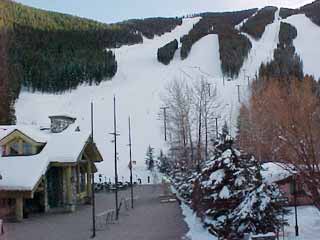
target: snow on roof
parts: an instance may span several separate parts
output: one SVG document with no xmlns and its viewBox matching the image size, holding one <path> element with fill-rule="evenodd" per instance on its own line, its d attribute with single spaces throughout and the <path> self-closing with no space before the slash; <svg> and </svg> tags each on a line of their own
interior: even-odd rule
<svg viewBox="0 0 320 240">
<path fill-rule="evenodd" d="M 46 171 L 49 163 L 48 159 L 42 154 L 31 156 L 26 157 L 22 156 L 14 157 L 0 157 L 0 173 L 2 177 L 2 180 L 0 180 L 0 190 L 9 190 L 30 191 L 33 189 L 41 177 Z"/>
<path fill-rule="evenodd" d="M 261 173 L 263 178 L 266 183 L 274 183 L 287 178 L 293 174 L 293 173 L 287 170 L 284 164 L 280 163 L 273 162 L 270 162 L 262 164 L 262 169 Z"/>
<path fill-rule="evenodd" d="M 52 134 L 46 146 L 47 154 L 50 162 L 61 162 L 65 163 L 76 162 L 83 149 L 87 142 L 90 136 L 90 132 L 82 131 L 77 131 L 72 127 L 75 125 L 71 125 L 68 129 L 60 133 Z"/>
<path fill-rule="evenodd" d="M 31 156 L 3 157 L 0 156 L 0 173 L 2 176 L 2 180 L 0 180 L 0 190 L 11 190 L 30 191 L 34 188 L 36 184 L 45 173 L 50 162 L 72 163 L 77 161 L 90 136 L 90 132 L 86 131 L 75 131 L 76 125 L 72 124 L 64 131 L 60 133 L 52 133 L 49 131 L 43 131 L 32 126 L 0 126 L 0 130 L 2 138 L 6 136 L 16 129 L 17 129 L 26 135 L 38 141 L 46 142 L 44 149 L 39 154 Z"/>
<path fill-rule="evenodd" d="M 0 140 L 1 140 L 16 130 L 17 130 L 28 136 L 30 138 L 37 142 L 45 143 L 49 139 L 48 134 L 44 133 L 45 132 L 40 131 L 39 127 L 31 125 L 11 125 L 9 126 L 0 126 Z"/>
</svg>

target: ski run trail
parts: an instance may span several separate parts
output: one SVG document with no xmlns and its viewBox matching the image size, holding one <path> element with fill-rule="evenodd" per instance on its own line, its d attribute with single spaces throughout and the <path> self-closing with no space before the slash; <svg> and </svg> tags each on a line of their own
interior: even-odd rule
<svg viewBox="0 0 320 240">
<path fill-rule="evenodd" d="M 219 107 L 217 112 L 219 128 L 226 121 L 231 128 L 231 133 L 235 135 L 240 102 L 246 102 L 249 96 L 248 85 L 255 76 L 262 62 L 266 62 L 272 59 L 274 50 L 277 46 L 280 26 L 279 10 L 273 23 L 268 25 L 261 39 L 257 41 L 248 36 L 252 43 L 252 48 L 247 59 L 244 64 L 237 79 L 223 81 L 219 53 L 219 43 L 218 36 L 214 34 L 208 35 L 194 44 L 188 58 L 182 61 L 179 49 L 169 67 L 157 62 L 157 49 L 170 41 L 178 39 L 187 33 L 200 18 L 183 19 L 183 24 L 172 31 L 151 40 L 147 39 L 141 44 L 126 46 L 114 50 L 118 61 L 118 72 L 112 80 L 103 82 L 98 86 L 80 86 L 75 90 L 61 94 L 47 94 L 35 92 L 22 91 L 15 105 L 17 120 L 17 124 L 32 124 L 40 126 L 49 126 L 49 115 L 60 114 L 66 114 L 77 118 L 77 124 L 84 130 L 90 130 L 90 102 L 94 101 L 94 135 L 96 143 L 104 158 L 103 162 L 98 165 L 98 172 L 113 182 L 114 170 L 114 149 L 112 141 L 113 136 L 109 134 L 113 131 L 113 97 L 116 96 L 117 116 L 118 148 L 119 158 L 118 162 L 119 180 L 128 180 L 129 172 L 128 166 L 129 160 L 128 137 L 128 118 L 130 114 L 132 121 L 132 132 L 133 160 L 137 162 L 134 168 L 134 180 L 141 178 L 144 184 L 150 173 L 146 171 L 145 160 L 146 149 L 149 145 L 155 148 L 155 157 L 159 154 L 160 149 L 166 149 L 163 131 L 163 121 L 159 120 L 161 101 L 161 94 L 164 94 L 165 86 L 174 79 L 181 79 L 190 83 L 205 78 L 217 91 Z M 313 23 L 303 15 L 297 15 L 285 20 L 293 23 L 298 29 L 298 37 L 294 42 L 300 55 L 305 62 L 306 73 L 311 73 L 320 76 L 320 71 L 311 60 L 310 51 L 320 51 L 313 49 L 315 39 L 320 39 L 320 28 L 316 31 Z M 307 38 L 305 34 L 301 34 L 302 29 L 315 32 L 317 38 Z M 237 85 L 239 85 L 240 99 L 239 103 Z M 311 55 L 315 56 L 316 52 Z"/>
</svg>

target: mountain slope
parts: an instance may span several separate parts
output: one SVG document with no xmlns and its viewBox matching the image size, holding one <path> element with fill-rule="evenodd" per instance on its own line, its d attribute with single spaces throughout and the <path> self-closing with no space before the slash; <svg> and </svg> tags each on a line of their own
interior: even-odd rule
<svg viewBox="0 0 320 240">
<path fill-rule="evenodd" d="M 81 86 L 69 93 L 59 94 L 43 94 L 38 92 L 34 93 L 23 91 L 16 103 L 17 123 L 33 123 L 39 125 L 49 125 L 48 115 L 59 113 L 67 113 L 73 115 L 77 118 L 81 128 L 90 128 L 90 100 L 95 102 L 95 139 L 105 159 L 103 163 L 98 166 L 99 172 L 112 179 L 113 175 L 113 153 L 112 136 L 108 134 L 113 131 L 112 97 L 116 95 L 117 101 L 118 131 L 121 135 L 118 142 L 119 155 L 119 177 L 128 179 L 128 156 L 127 119 L 130 114 L 132 118 L 133 144 L 133 158 L 137 163 L 134 179 L 140 177 L 145 183 L 147 173 L 144 161 L 145 153 L 149 144 L 156 149 L 156 155 L 160 148 L 165 148 L 163 132 L 161 131 L 163 123 L 157 119 L 161 104 L 161 96 L 167 83 L 176 78 L 191 82 L 196 81 L 203 77 L 217 87 L 218 99 L 221 109 L 221 117 L 219 121 L 219 127 L 226 121 L 231 122 L 233 135 L 234 134 L 239 105 L 236 85 L 240 83 L 241 101 L 245 100 L 248 93 L 247 80 L 244 76 L 244 69 L 246 76 L 254 77 L 262 61 L 266 61 L 270 59 L 278 41 L 279 24 L 278 20 L 267 26 L 264 34 L 259 41 L 251 39 L 253 46 L 248 58 L 245 62 L 239 77 L 233 81 L 226 81 L 223 86 L 223 76 L 221 69 L 218 35 L 211 34 L 199 40 L 193 47 L 188 58 L 182 61 L 180 57 L 180 51 L 177 51 L 175 56 L 170 65 L 166 66 L 158 62 L 156 57 L 157 49 L 167 43 L 188 33 L 194 24 L 198 22 L 199 18 L 183 19 L 183 24 L 172 31 L 152 40 L 144 39 L 143 44 L 122 47 L 114 50 L 118 63 L 118 71 L 112 82 L 104 82 L 99 86 Z"/>
<path fill-rule="evenodd" d="M 303 62 L 304 70 L 305 74 L 313 75 L 316 79 L 320 79 L 320 70 L 319 65 L 316 59 L 320 56 L 320 50 L 317 46 L 320 38 L 320 27 L 314 23 L 307 17 L 303 13 L 298 15 L 294 15 L 283 21 L 291 24 L 297 28 L 298 35 L 297 36 L 293 43 L 296 49 L 296 51 L 301 58 Z"/>
</svg>

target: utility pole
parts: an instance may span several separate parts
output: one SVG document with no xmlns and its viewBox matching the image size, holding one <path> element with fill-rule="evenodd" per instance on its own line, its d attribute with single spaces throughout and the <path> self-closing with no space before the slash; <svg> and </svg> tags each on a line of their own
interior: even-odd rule
<svg viewBox="0 0 320 240">
<path fill-rule="evenodd" d="M 294 175 L 293 178 L 293 189 L 294 199 L 295 215 L 295 234 L 298 238 L 299 234 L 298 220 L 297 209 L 297 196 L 296 181 L 296 175 Z"/>
<path fill-rule="evenodd" d="M 200 98 L 199 106 L 199 121 L 198 138 L 198 145 L 197 147 L 198 149 L 197 156 L 198 154 L 197 159 L 197 169 L 200 173 L 200 168 L 201 152 L 201 128 L 202 112 L 202 101 Z M 201 98 L 203 97 L 199 97 Z"/>
<path fill-rule="evenodd" d="M 219 136 L 218 135 L 218 121 L 219 117 L 215 117 L 214 120 L 215 118 L 216 126 L 216 138 L 217 140 Z"/>
<path fill-rule="evenodd" d="M 130 165 L 129 163 L 130 169 L 130 178 L 131 194 L 131 206 L 132 210 L 134 208 L 133 191 L 133 182 L 132 167 L 133 169 L 132 160 L 132 150 L 131 133 L 131 121 L 129 116 L 128 120 L 129 128 L 129 149 Z"/>
<path fill-rule="evenodd" d="M 207 127 L 208 123 L 207 114 L 206 112 L 205 125 L 205 157 L 207 161 L 208 159 L 208 125 Z"/>
<path fill-rule="evenodd" d="M 163 115 L 164 121 L 164 129 L 165 141 L 167 141 L 167 112 L 166 112 L 169 107 L 161 107 L 160 109 L 164 110 L 163 111 L 163 113 L 164 117 Z"/>
<path fill-rule="evenodd" d="M 114 155 L 115 179 L 115 204 L 116 216 L 116 220 L 118 220 L 119 216 L 118 198 L 118 179 L 117 164 L 117 160 L 118 156 L 117 151 L 117 136 L 119 136 L 119 134 L 117 134 L 117 130 L 116 115 L 116 99 L 114 95 L 114 131 L 114 132 L 109 134 L 114 135 L 114 141 L 113 139 L 114 145 Z"/>
<path fill-rule="evenodd" d="M 238 84 L 239 85 L 235 85 L 237 86 L 238 94 L 238 101 L 240 104 L 240 85 Z"/>
<path fill-rule="evenodd" d="M 223 86 L 225 86 L 225 77 L 223 73 Z"/>
<path fill-rule="evenodd" d="M 247 76 L 248 86 L 250 86 L 250 76 Z"/>
<path fill-rule="evenodd" d="M 95 238 L 96 234 L 96 227 L 95 218 L 96 220 L 95 211 L 95 195 L 94 178 L 94 172 L 92 166 L 91 167 L 91 191 L 92 197 L 91 195 L 92 207 L 92 238 Z M 93 144 L 94 144 L 94 123 L 93 114 L 94 116 L 93 107 L 93 102 L 91 102 L 91 132 L 90 143 Z M 91 163 L 92 162 L 88 163 L 91 164 Z"/>
</svg>

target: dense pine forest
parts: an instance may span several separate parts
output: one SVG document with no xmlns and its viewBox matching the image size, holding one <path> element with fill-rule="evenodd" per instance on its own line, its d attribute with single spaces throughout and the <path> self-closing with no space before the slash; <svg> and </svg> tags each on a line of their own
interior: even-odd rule
<svg viewBox="0 0 320 240">
<path fill-rule="evenodd" d="M 318 0 L 310 4 L 303 6 L 300 10 L 300 12 L 302 12 L 306 14 L 306 16 L 310 18 L 313 22 L 319 26 L 320 26 L 320 0 Z"/>
<path fill-rule="evenodd" d="M 262 64 L 259 71 L 260 77 L 267 80 L 276 78 L 289 81 L 292 77 L 298 79 L 303 79 L 303 64 L 299 56 L 295 52 L 295 48 L 293 44 L 293 40 L 297 37 L 297 31 L 295 27 L 287 23 L 282 22 L 280 26 L 279 39 L 279 43 L 277 47 L 274 51 L 274 59 L 270 62 L 266 64 Z"/>
<path fill-rule="evenodd" d="M 273 22 L 275 17 L 275 13 L 278 9 L 275 7 L 266 7 L 260 10 L 259 10 L 257 14 L 249 18 L 241 28 L 242 31 L 247 33 L 251 36 L 256 39 L 260 39 L 262 36 L 264 32 L 267 25 Z"/>
<path fill-rule="evenodd" d="M 202 18 L 193 28 L 189 33 L 181 38 L 182 47 L 181 48 L 181 58 L 183 59 L 187 58 L 191 49 L 193 44 L 203 37 L 209 34 L 219 34 L 220 54 L 222 65 L 222 70 L 225 75 L 233 77 L 238 75 L 241 67 L 252 46 L 248 38 L 235 29 L 234 27 L 239 24 L 245 19 L 253 15 L 258 9 L 251 9 L 237 12 L 215 13 L 205 13 L 201 14 Z"/>
<path fill-rule="evenodd" d="M 168 65 L 173 58 L 175 53 L 178 48 L 178 41 L 175 39 L 164 46 L 158 49 L 157 56 L 158 61 L 164 63 L 162 64 Z"/>
<path fill-rule="evenodd" d="M 114 53 L 109 49 L 143 42 L 143 37 L 152 38 L 156 35 L 160 35 L 173 29 L 183 21 L 178 18 L 154 18 L 139 20 L 131 20 L 116 24 L 109 25 L 86 19 L 64 14 L 41 10 L 29 7 L 7 0 L 0 0 L 1 56 L 1 68 L 3 72 L 2 80 L 7 88 L 0 89 L 8 94 L 1 98 L 10 99 L 8 103 L 4 104 L 7 108 L 11 106 L 15 98 L 17 98 L 22 87 L 33 91 L 37 91 L 57 93 L 73 89 L 82 83 L 97 84 L 104 80 L 111 79 L 117 71 L 117 63 Z M 11 117 L 5 117 L 0 123 L 10 123 L 15 117 L 10 113 Z"/>
<path fill-rule="evenodd" d="M 284 19 L 290 16 L 297 14 L 304 14 L 312 21 L 319 26 L 320 26 L 320 1 L 318 0 L 297 9 L 281 8 L 280 11 L 280 17 L 282 17 Z"/>
</svg>

